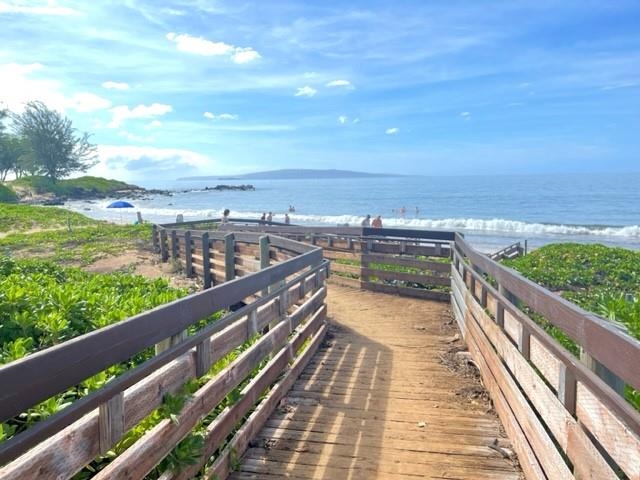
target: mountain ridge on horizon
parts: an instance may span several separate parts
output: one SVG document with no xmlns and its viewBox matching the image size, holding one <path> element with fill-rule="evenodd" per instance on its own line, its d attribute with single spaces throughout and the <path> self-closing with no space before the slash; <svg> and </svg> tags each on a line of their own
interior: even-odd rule
<svg viewBox="0 0 640 480">
<path fill-rule="evenodd" d="M 213 179 L 226 180 L 255 179 L 312 179 L 341 178 L 383 177 L 394 177 L 402 175 L 387 173 L 372 173 L 347 170 L 329 169 L 280 169 L 278 170 L 265 171 L 234 175 L 217 175 L 181 177 L 176 180 L 215 180 Z"/>
</svg>

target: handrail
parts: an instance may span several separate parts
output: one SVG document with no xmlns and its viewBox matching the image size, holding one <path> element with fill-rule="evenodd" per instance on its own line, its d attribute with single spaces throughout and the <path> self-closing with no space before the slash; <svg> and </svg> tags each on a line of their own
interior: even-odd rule
<svg viewBox="0 0 640 480">
<path fill-rule="evenodd" d="M 637 365 L 638 355 L 638 341 L 620 330 L 606 320 L 585 310 L 529 280 L 513 270 L 503 266 L 476 251 L 461 237 L 457 235 L 455 244 L 462 254 L 468 258 L 473 265 L 492 277 L 505 289 L 529 307 L 542 315 L 551 323 L 563 331 L 609 369 L 635 388 L 640 390 L 640 370 Z"/>
<path fill-rule="evenodd" d="M 273 245 L 299 254 L 280 263 L 267 267 L 250 275 L 235 279 L 145 312 L 113 325 L 94 331 L 0 367 L 0 384 L 13 387 L 0 390 L 0 422 L 13 417 L 41 401 L 63 392 L 112 365 L 126 361 L 137 353 L 181 333 L 189 326 L 218 311 L 224 310 L 259 292 L 263 294 L 249 305 L 234 312 L 165 350 L 64 409 L 7 441 L 0 443 L 0 465 L 17 457 L 30 448 L 74 422 L 145 378 L 243 317 L 270 302 L 279 301 L 282 309 L 282 301 L 288 302 L 287 292 L 294 284 L 300 284 L 302 293 L 308 277 L 327 270 L 328 262 L 322 259 L 321 249 L 283 238 L 271 237 Z M 262 236 L 245 233 L 239 235 L 244 242 L 259 244 Z M 301 308 L 295 315 L 309 315 L 309 311 Z"/>
</svg>

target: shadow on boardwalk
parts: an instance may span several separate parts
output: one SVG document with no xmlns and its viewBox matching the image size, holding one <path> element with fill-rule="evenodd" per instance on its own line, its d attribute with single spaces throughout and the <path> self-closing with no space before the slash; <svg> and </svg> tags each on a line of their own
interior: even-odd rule
<svg viewBox="0 0 640 480">
<path fill-rule="evenodd" d="M 503 447 L 502 453 L 510 451 L 495 415 L 488 412 L 491 405 L 456 394 L 477 387 L 474 381 L 451 372 L 441 362 L 442 355 L 450 348 L 456 331 L 449 323 L 448 305 L 349 289 L 330 285 L 328 302 L 332 333 L 243 457 L 241 468 L 230 476 L 234 479 L 281 478 L 310 479 L 411 478 L 518 479 L 521 475 L 511 459 L 503 457 L 495 445 Z"/>
</svg>

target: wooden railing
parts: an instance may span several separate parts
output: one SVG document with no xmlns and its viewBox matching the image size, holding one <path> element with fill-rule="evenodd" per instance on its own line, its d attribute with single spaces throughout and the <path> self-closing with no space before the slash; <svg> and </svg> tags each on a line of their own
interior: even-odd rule
<svg viewBox="0 0 640 480">
<path fill-rule="evenodd" d="M 185 262 L 187 275 L 195 274 L 202 278 L 205 286 L 226 280 L 223 251 L 231 252 L 232 246 L 233 235 L 242 239 L 242 232 L 258 232 L 269 233 L 322 248 L 325 259 L 333 260 L 331 281 L 340 284 L 373 291 L 448 302 L 450 298 L 450 269 L 451 245 L 454 238 L 453 232 L 429 231 L 402 229 L 384 229 L 345 227 L 305 227 L 279 224 L 257 225 L 255 220 L 231 219 L 229 224 L 222 225 L 215 219 L 205 222 L 190 222 L 157 226 L 154 230 L 154 243 L 164 260 L 173 259 Z M 210 247 L 214 260 L 211 265 L 203 265 L 201 251 Z M 254 250 L 255 262 L 263 262 L 271 253 Z M 216 229 L 208 233 L 192 231 L 193 227 L 207 227 Z M 239 270 L 235 273 L 241 275 L 243 271 Z"/>
<path fill-rule="evenodd" d="M 218 450 L 215 462 L 207 468 L 205 478 L 226 478 L 234 456 L 241 453 L 290 387 L 320 343 L 326 330 L 325 282 L 328 266 L 319 248 L 281 238 L 244 233 L 222 238 L 227 248 L 233 242 L 233 249 L 221 255 L 229 261 L 224 266 L 225 282 L 184 298 L 0 367 L 0 422 L 10 419 L 42 401 L 75 386 L 112 365 L 128 361 L 132 356 L 155 346 L 156 355 L 47 419 L 0 444 L 0 479 L 69 479 L 96 457 L 107 454 L 127 432 L 159 408 L 168 394 L 177 394 L 190 379 L 201 379 L 197 388 L 173 419 L 164 418 L 96 474 L 94 478 L 142 478 L 165 458 L 207 416 L 217 408 L 222 410 L 205 429 L 204 446 L 194 464 L 180 471 L 164 471 L 162 479 L 192 478 Z M 218 274 L 216 237 L 208 243 L 204 232 L 197 240 L 205 243 L 204 250 L 191 256 L 191 268 L 196 270 L 211 256 L 212 276 Z M 243 345 L 248 348 L 218 372 L 216 362 Z M 216 313 L 222 316 L 189 336 L 185 330 Z M 267 242 L 270 261 L 254 262 L 254 252 Z M 239 388 L 238 401 L 222 409 L 218 407 L 226 396 Z"/>
<path fill-rule="evenodd" d="M 628 402 L 544 331 L 529 315 L 536 313 L 564 332 L 595 359 L 633 388 L 640 389 L 640 343 L 617 329 L 609 322 L 585 311 L 482 255 L 469 246 L 461 236 L 456 236 L 452 270 L 452 305 L 455 316 L 474 361 L 478 366 L 495 407 L 514 446 L 527 478 L 565 479 L 570 478 L 590 479 L 640 478 L 640 415 Z"/>
<path fill-rule="evenodd" d="M 516 242 L 493 253 L 489 254 L 489 258 L 495 261 L 499 261 L 505 259 L 509 259 L 516 258 L 523 255 L 527 255 L 527 242 L 528 241 L 524 240 L 524 247 L 521 242 Z"/>
<path fill-rule="evenodd" d="M 584 311 L 477 252 L 459 234 L 390 229 L 320 228 L 244 224 L 229 226 L 206 222 L 154 226 L 154 244 L 162 258 L 203 279 L 204 291 L 0 368 L 0 391 L 0 422 L 155 344 L 157 355 L 47 420 L 0 445 L 0 478 L 68 478 L 97 456 L 109 450 L 125 432 L 162 405 L 165 394 L 177 392 L 188 379 L 203 377 L 214 363 L 247 341 L 255 342 L 223 370 L 203 383 L 174 420 L 163 420 L 97 474 L 97 478 L 141 478 L 234 389 L 242 388 L 238 402 L 226 407 L 206 429 L 207 440 L 196 465 L 177 472 L 165 471 L 161 479 L 190 478 L 217 449 L 216 461 L 206 471 L 205 478 L 225 478 L 236 455 L 240 455 L 316 349 L 325 331 L 327 262 L 323 257 L 348 261 L 331 265 L 334 273 L 351 274 L 352 279 L 335 274 L 330 277 L 361 288 L 441 300 L 450 299 L 455 317 L 528 479 L 621 478 L 640 479 L 640 415 L 625 399 L 545 332 L 533 318 L 543 318 L 566 333 L 594 361 L 629 386 L 640 390 L 640 344 L 601 318 Z M 225 312 L 222 318 L 188 337 L 184 330 L 215 312 Z M 254 377 L 249 374 L 259 365 L 263 366 Z M 247 418 L 233 434 L 238 421 Z"/>
</svg>

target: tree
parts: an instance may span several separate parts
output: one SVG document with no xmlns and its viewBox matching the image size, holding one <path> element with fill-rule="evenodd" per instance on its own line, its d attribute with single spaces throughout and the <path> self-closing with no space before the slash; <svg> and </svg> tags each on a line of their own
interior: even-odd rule
<svg viewBox="0 0 640 480">
<path fill-rule="evenodd" d="M 33 160 L 38 173 L 45 175 L 53 181 L 63 178 L 76 171 L 85 171 L 97 163 L 96 146 L 89 142 L 89 134 L 77 135 L 71 120 L 54 110 L 50 110 L 40 100 L 27 103 L 24 113 L 12 115 L 15 130 L 18 135 L 27 139 L 33 156 Z"/>
<path fill-rule="evenodd" d="M 40 167 L 36 164 L 35 157 L 31 149 L 29 140 L 25 137 L 19 136 L 15 134 L 0 134 L 0 181 L 4 181 L 9 172 L 13 171 L 16 178 L 20 178 L 25 173 L 32 175 L 36 175 Z"/>
</svg>

